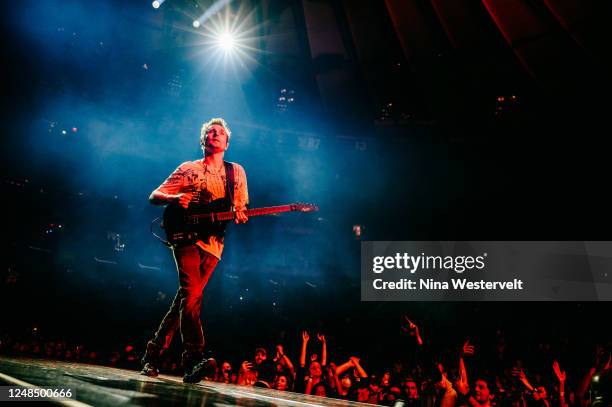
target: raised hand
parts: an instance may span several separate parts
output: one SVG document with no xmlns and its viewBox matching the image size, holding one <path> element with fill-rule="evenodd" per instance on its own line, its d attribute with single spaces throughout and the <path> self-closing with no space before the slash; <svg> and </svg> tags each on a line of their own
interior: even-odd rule
<svg viewBox="0 0 612 407">
<path fill-rule="evenodd" d="M 302 334 L 302 338 L 304 342 L 308 342 L 310 338 L 307 332 L 308 331 L 303 331 Z"/>
<path fill-rule="evenodd" d="M 559 365 L 558 361 L 555 360 L 553 363 L 553 370 L 556 376 L 560 383 L 564 383 L 566 379 L 566 372 L 561 370 Z"/>
<path fill-rule="evenodd" d="M 407 324 L 407 327 L 401 326 L 401 328 L 411 336 L 415 336 L 418 344 L 423 346 L 423 340 L 420 334 L 418 325 L 417 325 L 412 321 L 409 319 L 407 315 L 405 315 L 404 318 Z"/>
<path fill-rule="evenodd" d="M 513 369 L 512 374 L 512 375 L 516 377 L 525 385 L 528 390 L 533 391 L 534 389 L 529 382 L 523 369 L 522 369 L 518 367 Z"/>
<path fill-rule="evenodd" d="M 404 317 L 404 318 L 408 325 L 407 327 L 402 326 L 402 329 L 406 332 L 407 332 L 411 335 L 415 335 L 416 332 L 417 334 L 419 329 L 418 327 L 415 323 L 410 320 L 406 314 Z"/>
<path fill-rule="evenodd" d="M 325 343 L 326 341 L 325 335 L 318 333 L 317 336 L 317 338 L 320 342 Z"/>
<path fill-rule="evenodd" d="M 475 351 L 475 347 L 472 345 L 470 345 L 470 341 L 469 339 L 463 344 L 462 351 L 462 355 L 467 356 L 473 356 Z"/>
<path fill-rule="evenodd" d="M 241 369 L 246 372 L 247 371 L 249 371 L 252 367 L 253 366 L 251 362 L 247 361 L 244 361 L 241 365 Z"/>
<path fill-rule="evenodd" d="M 284 354 L 283 350 L 283 346 L 279 344 L 280 345 L 276 345 L 276 354 L 274 360 L 276 362 L 280 361 L 282 358 Z"/>
</svg>

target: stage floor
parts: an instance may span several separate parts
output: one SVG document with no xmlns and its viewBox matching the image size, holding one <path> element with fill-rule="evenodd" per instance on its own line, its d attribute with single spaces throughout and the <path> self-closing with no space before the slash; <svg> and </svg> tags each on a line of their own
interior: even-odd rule
<svg viewBox="0 0 612 407">
<path fill-rule="evenodd" d="M 14 386 L 71 388 L 76 396 L 76 400 L 61 401 L 60 404 L 75 406 L 160 406 L 165 405 L 188 406 L 356 406 L 369 406 L 369 404 L 350 402 L 341 400 L 259 388 L 223 384 L 203 381 L 198 384 L 183 384 L 181 377 L 164 375 L 154 378 L 145 377 L 134 371 L 101 366 L 40 359 L 12 358 L 0 356 L 0 386 Z"/>
</svg>

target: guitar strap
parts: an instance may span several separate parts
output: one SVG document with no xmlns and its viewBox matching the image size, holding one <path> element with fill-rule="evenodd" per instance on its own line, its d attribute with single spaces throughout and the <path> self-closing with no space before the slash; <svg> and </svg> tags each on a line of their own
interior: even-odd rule
<svg viewBox="0 0 612 407">
<path fill-rule="evenodd" d="M 234 192 L 235 180 L 234 167 L 232 163 L 224 160 L 225 171 L 226 175 L 226 197 L 228 201 L 229 207 L 232 211 L 234 207 Z"/>
</svg>

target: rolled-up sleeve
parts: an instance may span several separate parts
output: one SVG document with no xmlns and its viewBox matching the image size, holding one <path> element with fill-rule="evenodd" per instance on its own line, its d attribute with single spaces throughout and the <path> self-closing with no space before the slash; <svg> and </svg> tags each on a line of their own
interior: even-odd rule
<svg viewBox="0 0 612 407">
<path fill-rule="evenodd" d="M 185 185 L 186 176 L 185 166 L 185 162 L 178 167 L 168 177 L 160 186 L 155 190 L 166 194 L 178 194 L 182 189 Z"/>
<path fill-rule="evenodd" d="M 234 205 L 237 210 L 244 210 L 248 204 L 249 200 L 248 194 L 247 179 L 245 171 L 243 167 L 238 164 L 234 164 L 235 166 L 235 188 Z"/>
</svg>

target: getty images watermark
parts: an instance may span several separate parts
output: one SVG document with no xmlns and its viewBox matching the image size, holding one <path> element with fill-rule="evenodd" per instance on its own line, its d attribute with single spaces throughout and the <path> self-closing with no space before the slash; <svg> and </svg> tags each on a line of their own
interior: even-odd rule
<svg viewBox="0 0 612 407">
<path fill-rule="evenodd" d="M 361 247 L 361 297 L 363 301 L 543 301 L 551 300 L 570 301 L 612 301 L 612 242 L 566 242 L 535 241 L 525 242 L 491 241 L 397 242 L 365 241 Z"/>
<path fill-rule="evenodd" d="M 454 256 L 426 255 L 422 253 L 416 256 L 406 253 L 395 253 L 395 256 L 374 256 L 372 271 L 378 275 L 386 270 L 403 270 L 413 275 L 419 270 L 451 270 L 458 274 L 475 270 L 485 270 L 487 253 L 477 256 Z M 450 282 L 445 280 L 440 281 L 433 278 L 424 278 L 420 277 L 415 279 L 404 278 L 394 281 L 386 281 L 381 277 L 373 279 L 373 286 L 375 290 L 395 289 L 418 290 L 446 290 L 450 289 L 459 290 L 503 289 L 516 290 L 523 290 L 523 280 L 515 278 L 510 281 L 487 281 L 483 279 L 472 281 L 466 277 L 462 278 L 449 278 Z"/>
</svg>

